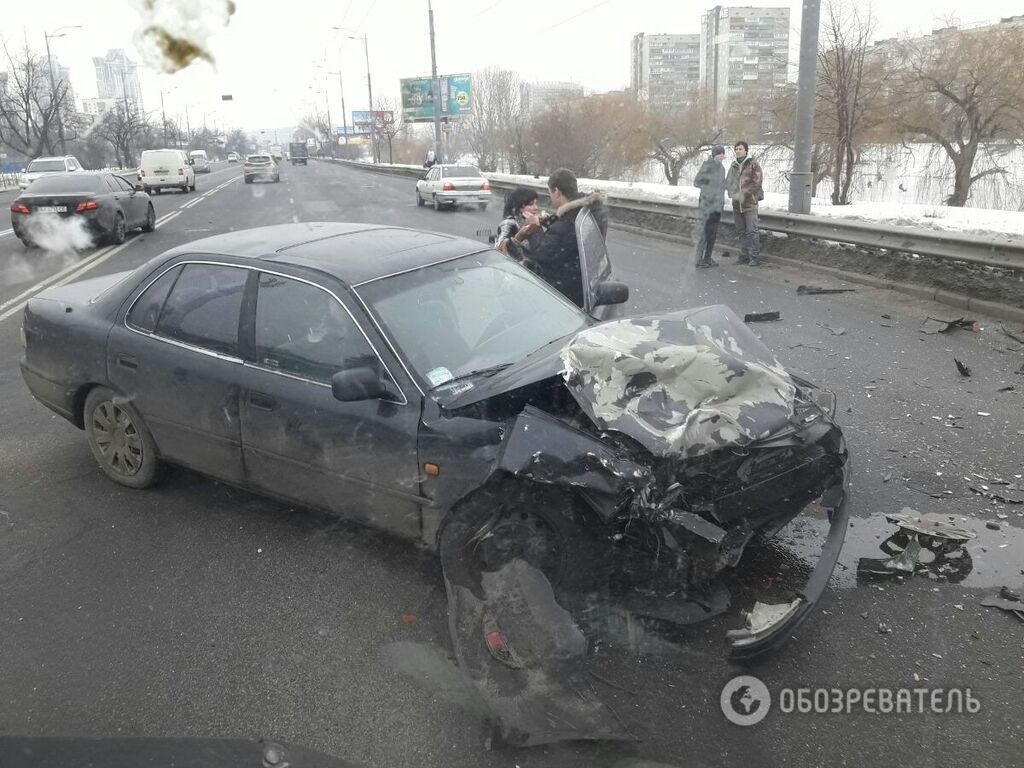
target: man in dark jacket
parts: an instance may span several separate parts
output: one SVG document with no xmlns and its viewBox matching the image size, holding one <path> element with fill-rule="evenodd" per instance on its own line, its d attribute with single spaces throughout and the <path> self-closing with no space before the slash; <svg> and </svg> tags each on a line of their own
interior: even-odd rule
<svg viewBox="0 0 1024 768">
<path fill-rule="evenodd" d="M 755 266 L 760 266 L 760 246 L 758 226 L 758 204 L 763 198 L 762 184 L 763 180 L 762 169 L 756 161 L 749 157 L 749 147 L 746 141 L 738 141 L 734 147 L 735 159 L 729 169 L 726 186 L 732 200 L 734 217 L 737 235 L 742 244 L 742 252 L 739 262 Z"/>
<path fill-rule="evenodd" d="M 596 192 L 586 195 L 581 195 L 575 175 L 569 169 L 559 169 L 549 177 L 548 184 L 550 198 L 557 211 L 554 221 L 546 226 L 546 230 L 530 254 L 538 274 L 580 307 L 584 307 L 583 282 L 576 228 L 576 219 L 583 209 L 588 207 L 597 224 L 601 240 L 606 237 L 608 221 L 603 195 Z M 533 228 L 542 226 L 539 217 L 533 214 L 526 216 L 527 236 Z"/>
<path fill-rule="evenodd" d="M 711 157 L 702 164 L 694 179 L 694 184 L 700 191 L 698 207 L 696 262 L 698 268 L 717 266 L 717 262 L 713 260 L 712 254 L 724 204 L 726 174 L 723 165 L 725 154 L 725 148 L 719 144 L 712 148 Z"/>
</svg>

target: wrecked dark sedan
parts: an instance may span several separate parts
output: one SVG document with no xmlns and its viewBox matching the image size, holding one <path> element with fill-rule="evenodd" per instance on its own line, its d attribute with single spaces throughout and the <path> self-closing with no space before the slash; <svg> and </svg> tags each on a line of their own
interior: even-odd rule
<svg viewBox="0 0 1024 768">
<path fill-rule="evenodd" d="M 133 271 L 49 289 L 30 301 L 25 309 L 23 376 L 33 396 L 83 430 L 103 472 L 130 488 L 150 486 L 162 461 L 183 465 L 220 480 L 344 515 L 439 550 L 447 582 L 479 594 L 484 580 L 514 561 L 526 561 L 560 591 L 630 590 L 640 583 L 650 615 L 669 617 L 681 603 L 703 603 L 717 574 L 736 565 L 753 536 L 773 534 L 815 500 L 830 513 L 830 534 L 806 588 L 784 604 L 756 606 L 746 628 L 730 633 L 732 657 L 749 658 L 789 636 L 823 590 L 836 561 L 846 525 L 847 453 L 830 394 L 787 372 L 729 308 L 717 306 L 599 322 L 504 255 L 472 241 L 436 233 L 361 224 L 315 223 L 283 225 L 221 235 L 175 248 Z"/>
</svg>

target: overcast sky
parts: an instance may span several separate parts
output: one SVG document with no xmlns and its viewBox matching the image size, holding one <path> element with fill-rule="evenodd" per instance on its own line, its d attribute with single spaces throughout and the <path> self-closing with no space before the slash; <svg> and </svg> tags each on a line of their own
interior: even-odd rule
<svg viewBox="0 0 1024 768">
<path fill-rule="evenodd" d="M 141 75 L 146 110 L 158 117 L 162 88 L 168 116 L 183 114 L 187 104 L 192 127 L 202 123 L 248 128 L 294 125 L 315 100 L 322 105 L 329 97 L 333 120 L 340 125 L 340 84 L 337 72 L 342 71 L 347 111 L 367 108 L 366 67 L 362 42 L 330 29 L 334 24 L 367 35 L 375 99 L 385 95 L 397 100 L 399 78 L 430 74 L 427 0 L 291 0 L 274 4 L 261 0 L 236 0 L 237 12 L 209 41 L 216 64 L 201 62 L 173 76 L 163 75 L 148 67 Z M 572 80 L 597 91 L 626 87 L 629 77 L 629 41 L 638 32 L 697 33 L 701 14 L 715 3 L 675 0 L 434 0 L 439 73 L 458 73 L 495 65 L 515 69 L 525 80 Z M 19 46 L 23 35 L 41 52 L 45 33 L 64 25 L 82 25 L 51 41 L 53 52 L 70 71 L 78 99 L 97 95 L 91 57 L 121 47 L 139 61 L 133 40 L 141 25 L 141 0 L 46 0 L 40 3 L 4 0 L 0 33 L 9 47 Z M 879 37 L 928 32 L 953 15 L 963 24 L 990 21 L 1024 11 L 1020 0 L 986 0 L 967 5 L 957 0 L 874 0 Z M 790 5 L 794 44 L 800 21 L 801 0 L 747 1 L 743 5 Z M 201 6 L 224 0 L 155 0 L 159 3 Z M 235 96 L 231 103 L 219 99 L 225 92 Z"/>
</svg>

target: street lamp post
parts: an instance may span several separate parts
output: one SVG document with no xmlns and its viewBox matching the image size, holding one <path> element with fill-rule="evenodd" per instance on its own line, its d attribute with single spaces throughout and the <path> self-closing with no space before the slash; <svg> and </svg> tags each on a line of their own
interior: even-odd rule
<svg viewBox="0 0 1024 768">
<path fill-rule="evenodd" d="M 345 36 L 354 40 L 362 40 L 364 47 L 364 51 L 366 64 L 369 107 L 371 126 L 371 139 L 374 163 L 379 162 L 379 150 L 376 133 L 376 118 L 373 103 L 372 81 L 371 76 L 370 63 L 368 51 L 368 40 L 367 35 L 349 34 Z M 343 27 L 334 27 L 334 29 L 344 31 L 353 31 Z"/>
<path fill-rule="evenodd" d="M 431 56 L 432 74 L 433 108 L 433 118 L 435 137 L 435 149 L 437 162 L 446 162 L 442 148 L 441 110 L 442 106 L 440 83 L 437 72 L 434 24 L 432 5 L 428 0 L 428 12 Z"/>
<path fill-rule="evenodd" d="M 56 87 L 54 74 L 52 57 L 49 44 L 51 39 L 64 36 L 64 30 L 76 29 L 80 29 L 81 25 L 68 25 L 59 28 L 52 33 L 48 33 L 44 31 L 45 44 L 47 56 L 51 94 L 51 105 L 56 99 Z M 66 154 L 66 146 L 60 106 L 58 103 L 56 114 L 59 141 L 62 155 Z"/>
</svg>

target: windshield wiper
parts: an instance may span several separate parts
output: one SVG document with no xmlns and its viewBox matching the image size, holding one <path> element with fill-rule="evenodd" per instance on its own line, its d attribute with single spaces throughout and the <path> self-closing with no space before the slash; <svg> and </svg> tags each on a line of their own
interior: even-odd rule
<svg viewBox="0 0 1024 768">
<path fill-rule="evenodd" d="M 449 385 L 453 383 L 475 377 L 493 375 L 511 366 L 512 362 L 508 362 L 468 372 L 452 378 L 432 388 L 430 391 L 433 391 Z"/>
</svg>

